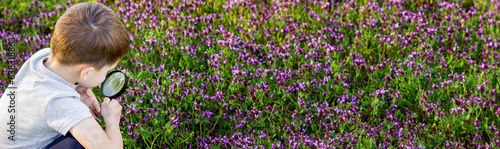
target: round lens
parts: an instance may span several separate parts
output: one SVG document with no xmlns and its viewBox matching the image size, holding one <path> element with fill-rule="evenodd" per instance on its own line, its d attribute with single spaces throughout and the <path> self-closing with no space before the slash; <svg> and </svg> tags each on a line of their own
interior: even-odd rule
<svg viewBox="0 0 500 149">
<path fill-rule="evenodd" d="M 103 84 L 102 89 L 103 96 L 104 95 L 109 97 L 114 96 L 120 92 L 124 86 L 126 77 L 125 74 L 124 74 L 120 72 L 115 72 L 110 75 L 109 76 Z"/>
</svg>

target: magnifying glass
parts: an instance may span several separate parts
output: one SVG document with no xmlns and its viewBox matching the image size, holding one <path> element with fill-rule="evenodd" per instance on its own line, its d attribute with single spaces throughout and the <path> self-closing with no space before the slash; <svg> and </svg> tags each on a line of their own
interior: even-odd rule
<svg viewBox="0 0 500 149">
<path fill-rule="evenodd" d="M 105 79 L 101 85 L 101 93 L 105 96 L 111 99 L 121 96 L 127 87 L 128 76 L 126 76 L 126 74 L 121 71 L 117 70 L 113 70 L 107 74 Z"/>
</svg>

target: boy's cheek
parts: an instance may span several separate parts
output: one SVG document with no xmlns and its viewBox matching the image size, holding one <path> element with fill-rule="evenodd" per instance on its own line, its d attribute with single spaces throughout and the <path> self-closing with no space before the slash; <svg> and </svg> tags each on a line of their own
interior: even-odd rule
<svg viewBox="0 0 500 149">
<path fill-rule="evenodd" d="M 88 88 L 93 88 L 98 86 L 99 84 L 100 86 L 100 82 L 97 81 L 99 80 L 88 80 L 88 82 L 82 83 L 81 86 Z"/>
<path fill-rule="evenodd" d="M 92 88 L 97 86 L 99 84 L 88 84 L 90 85 L 86 88 Z"/>
<path fill-rule="evenodd" d="M 103 83 L 105 79 L 105 77 L 104 77 L 100 79 L 99 84 Z"/>
</svg>

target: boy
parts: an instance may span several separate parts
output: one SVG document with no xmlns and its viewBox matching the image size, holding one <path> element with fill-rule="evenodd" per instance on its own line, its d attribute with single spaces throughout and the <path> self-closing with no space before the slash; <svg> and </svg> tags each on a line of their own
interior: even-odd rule
<svg viewBox="0 0 500 149">
<path fill-rule="evenodd" d="M 119 61 L 127 54 L 131 42 L 125 27 L 111 9 L 102 4 L 89 2 L 77 4 L 69 8 L 57 21 L 51 41 L 50 48 L 42 49 L 30 57 L 22 66 L 0 99 L 0 148 L 42 148 L 65 147 L 106 148 L 123 148 L 123 142 L 119 126 L 122 106 L 116 101 L 105 97 L 100 106 L 90 88 L 97 86 L 105 79 L 106 73 L 115 67 Z M 94 113 L 102 116 L 106 127 L 104 131 L 93 117 Z"/>
</svg>

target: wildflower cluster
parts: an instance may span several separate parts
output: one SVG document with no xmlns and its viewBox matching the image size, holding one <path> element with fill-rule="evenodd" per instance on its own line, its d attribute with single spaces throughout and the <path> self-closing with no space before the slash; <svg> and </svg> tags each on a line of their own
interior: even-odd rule
<svg viewBox="0 0 500 149">
<path fill-rule="evenodd" d="M 112 8 L 127 27 L 133 42 L 130 53 L 118 64 L 117 68 L 130 74 L 130 85 L 126 94 L 117 99 L 123 104 L 124 111 L 120 121 L 126 147 L 181 148 L 349 148 L 483 148 L 500 147 L 500 111 L 498 90 L 499 86 L 500 2 L 493 0 L 480 1 L 460 0 L 415 1 L 399 0 L 277 0 L 267 1 L 233 0 L 220 1 L 216 0 L 149 1 L 133 2 L 121 0 L 111 1 L 99 0 Z M 19 5 L 1 5 L 0 38 L 14 38 L 20 51 L 17 61 L 21 63 L 41 48 L 48 47 L 54 22 L 73 3 L 64 1 L 48 2 L 36 1 Z M 4 51 L 0 52 L 2 73 L 6 73 L 6 55 Z M 5 88 L 8 80 L 2 74 L 0 88 Z"/>
</svg>

